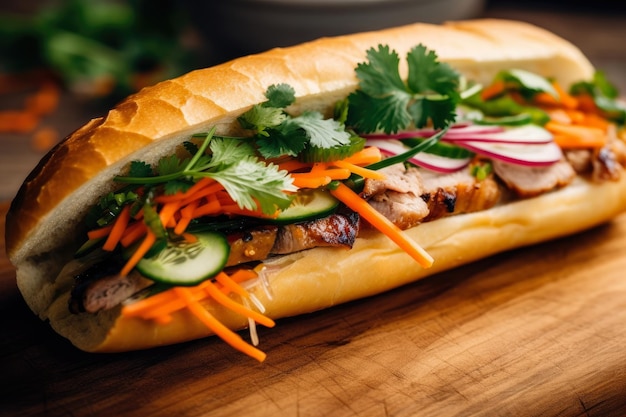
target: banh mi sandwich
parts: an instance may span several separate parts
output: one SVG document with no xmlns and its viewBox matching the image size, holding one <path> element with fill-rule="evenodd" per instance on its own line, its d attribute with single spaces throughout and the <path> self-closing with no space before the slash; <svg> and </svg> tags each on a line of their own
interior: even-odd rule
<svg viewBox="0 0 626 417">
<path fill-rule="evenodd" d="M 126 98 L 104 117 L 94 119 L 67 137 L 46 156 L 25 181 L 11 205 L 6 222 L 6 251 L 16 269 L 18 286 L 30 308 L 80 349 L 96 352 L 128 351 L 215 335 L 259 361 L 266 357 L 258 345 L 257 325 L 271 327 L 278 318 L 302 314 L 376 294 L 502 251 L 578 232 L 610 220 L 626 209 L 624 122 L 626 114 L 614 88 L 574 45 L 540 28 L 514 21 L 474 20 L 435 25 L 421 24 L 325 39 L 245 57 L 157 84 Z"/>
</svg>

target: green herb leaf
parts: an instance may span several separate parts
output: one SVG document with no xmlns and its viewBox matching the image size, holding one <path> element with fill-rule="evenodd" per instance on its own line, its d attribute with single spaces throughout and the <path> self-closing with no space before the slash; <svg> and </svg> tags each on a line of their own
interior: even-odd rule
<svg viewBox="0 0 626 417">
<path fill-rule="evenodd" d="M 267 137 L 256 137 L 256 143 L 260 154 L 267 159 L 276 158 L 285 155 L 292 156 L 296 156 L 305 149 L 308 139 L 305 131 L 300 128 L 296 123 L 288 123 L 281 126 L 281 130 L 269 130 Z"/>
<path fill-rule="evenodd" d="M 149 177 L 153 175 L 153 171 L 151 165 L 148 164 L 142 161 L 131 161 L 130 167 L 128 176 L 133 177 Z"/>
<path fill-rule="evenodd" d="M 575 96 L 580 95 L 590 95 L 593 99 L 595 104 L 604 114 L 609 119 L 621 125 L 626 124 L 626 105 L 617 100 L 619 93 L 616 87 L 610 83 L 603 72 L 597 71 L 594 76 L 592 81 L 584 81 L 573 84 L 570 89 L 570 93 Z"/>
<path fill-rule="evenodd" d="M 278 209 L 286 209 L 291 203 L 291 197 L 284 192 L 294 192 L 298 189 L 292 185 L 292 180 L 286 171 L 280 171 L 276 165 L 271 164 L 267 165 L 253 157 L 247 157 L 219 171 L 204 174 L 221 183 L 231 197 L 242 209 L 257 210 L 257 201 L 263 213 L 271 215 Z"/>
<path fill-rule="evenodd" d="M 239 122 L 244 129 L 252 130 L 256 131 L 257 134 L 265 136 L 269 136 L 268 129 L 277 127 L 288 117 L 281 108 L 267 107 L 262 104 L 252 106 L 252 108 L 241 115 L 238 119 Z"/>
<path fill-rule="evenodd" d="M 262 105 L 265 107 L 283 108 L 287 107 L 295 102 L 295 90 L 290 85 L 282 83 L 284 84 L 272 85 L 267 89 L 265 96 L 267 97 L 268 101 Z"/>
<path fill-rule="evenodd" d="M 359 89 L 349 96 L 349 107 L 347 124 L 365 133 L 381 130 L 387 133 L 393 133 L 406 128 L 412 123 L 419 128 L 431 122 L 434 128 L 443 128 L 455 120 L 455 107 L 460 98 L 458 92 L 459 76 L 449 65 L 437 61 L 437 55 L 422 45 L 418 45 L 407 54 L 408 76 L 406 84 L 402 79 L 399 72 L 400 59 L 395 51 L 391 51 L 388 46 L 380 45 L 377 50 L 371 48 L 367 53 L 368 62 L 359 64 L 355 70 L 360 81 Z"/>
<path fill-rule="evenodd" d="M 161 158 L 158 163 L 157 170 L 158 175 L 169 175 L 181 171 L 184 167 L 189 161 L 181 161 L 177 155 L 172 155 Z"/>
<path fill-rule="evenodd" d="M 212 156 L 207 164 L 202 164 L 198 163 L 197 165 L 202 167 L 201 170 L 208 169 L 220 169 L 221 167 L 235 163 L 247 157 L 255 155 L 255 149 L 249 141 L 233 138 L 227 138 L 219 137 L 213 139 L 209 145 L 212 155 Z"/>
<path fill-rule="evenodd" d="M 304 113 L 285 122 L 286 125 L 294 124 L 305 131 L 306 135 L 309 140 L 311 145 L 321 148 L 329 148 L 339 146 L 348 145 L 351 137 L 350 133 L 346 132 L 343 126 L 338 122 L 332 119 L 323 119 L 322 113 L 309 111 Z M 287 130 L 291 130 L 291 126 L 287 126 Z"/>
<path fill-rule="evenodd" d="M 512 70 L 502 71 L 496 76 L 496 80 L 500 79 L 508 83 L 516 84 L 519 91 L 524 97 L 531 97 L 535 94 L 541 92 L 548 93 L 558 100 L 559 96 L 557 92 L 548 79 L 536 74 L 525 70 L 515 69 L 510 69 Z"/>
</svg>

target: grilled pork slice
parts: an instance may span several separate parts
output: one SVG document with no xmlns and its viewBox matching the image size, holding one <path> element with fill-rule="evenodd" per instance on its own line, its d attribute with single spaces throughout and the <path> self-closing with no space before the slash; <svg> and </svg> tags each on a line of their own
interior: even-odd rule
<svg viewBox="0 0 626 417">
<path fill-rule="evenodd" d="M 533 167 L 525 166 L 494 160 L 493 163 L 494 171 L 501 180 L 520 197 L 524 198 L 536 196 L 553 189 L 563 187 L 572 182 L 576 175 L 576 173 L 571 164 L 564 160 L 548 166 Z"/>
<path fill-rule="evenodd" d="M 380 170 L 385 176 L 385 180 L 366 180 L 362 196 L 369 200 L 370 205 L 390 220 L 401 229 L 408 229 L 422 222 L 429 212 L 427 205 L 421 197 L 423 188 L 421 175 L 418 169 L 413 167 L 407 168 L 402 164 L 396 164 Z"/>
<path fill-rule="evenodd" d="M 359 216 L 355 213 L 347 214 L 333 214 L 327 217 L 306 222 L 281 226 L 278 230 L 277 236 L 271 251 L 272 254 L 287 254 L 319 246 L 335 246 L 351 248 L 359 232 Z"/>
<path fill-rule="evenodd" d="M 266 259 L 269 255 L 275 243 L 278 230 L 278 226 L 263 226 L 234 235 L 229 236 L 230 251 L 226 266 L 232 266 L 248 262 Z"/>
<path fill-rule="evenodd" d="M 428 204 L 429 214 L 423 221 L 431 221 L 448 215 L 473 212 L 491 208 L 500 200 L 502 193 L 498 183 L 491 176 L 483 180 L 478 180 L 467 169 L 448 174 L 439 174 L 425 170 L 421 173 L 424 191 L 421 197 Z"/>
</svg>

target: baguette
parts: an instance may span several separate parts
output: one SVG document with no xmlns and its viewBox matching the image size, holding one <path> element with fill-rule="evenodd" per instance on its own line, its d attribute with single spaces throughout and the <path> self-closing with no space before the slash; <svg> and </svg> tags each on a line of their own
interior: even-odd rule
<svg viewBox="0 0 626 417">
<path fill-rule="evenodd" d="M 289 108 L 295 115 L 311 109 L 329 115 L 334 104 L 359 87 L 354 68 L 365 59 L 365 50 L 385 43 L 402 55 L 421 42 L 468 79 L 487 84 L 501 69 L 521 69 L 557 79 L 562 85 L 593 78 L 594 67 L 574 45 L 544 30 L 521 22 L 484 19 L 434 25 L 422 23 L 380 31 L 323 39 L 241 58 L 146 88 L 122 101 L 104 117 L 92 120 L 57 145 L 28 176 L 11 205 L 6 222 L 6 247 L 9 258 L 16 268 L 18 286 L 29 307 L 43 320 L 48 320 L 53 328 L 82 350 L 97 352 L 127 351 L 181 342 L 211 335 L 212 331 L 186 308 L 175 312 L 168 324 L 121 315 L 119 307 L 97 313 L 70 314 L 68 300 L 72 285 L 71 274 L 60 274 L 84 239 L 83 217 L 98 198 L 116 186 L 110 179 L 125 172 L 130 162 L 138 159 L 152 163 L 173 152 L 193 134 L 215 128 L 218 135 L 239 135 L 238 116 L 265 99 L 264 93 L 271 84 L 287 83 L 295 89 L 297 102 Z M 386 291 L 408 283 L 507 250 L 578 232 L 610 220 L 626 209 L 626 174 L 616 180 L 597 182 L 579 177 L 566 187 L 534 197 L 502 202 L 487 210 L 445 217 L 413 227 L 405 232 L 436 260 L 431 268 L 423 268 L 385 236 L 370 228 L 362 231 L 350 250 L 320 247 L 266 260 L 265 284 L 250 289 L 265 308 L 265 315 L 274 319 L 306 313 Z M 202 306 L 229 329 L 241 329 L 248 325 L 247 319 L 206 298 Z M 400 68 L 404 78 L 408 69 Z"/>
</svg>

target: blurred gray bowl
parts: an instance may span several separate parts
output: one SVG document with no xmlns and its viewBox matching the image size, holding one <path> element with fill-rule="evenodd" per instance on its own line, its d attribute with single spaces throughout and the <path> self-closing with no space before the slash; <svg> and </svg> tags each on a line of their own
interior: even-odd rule
<svg viewBox="0 0 626 417">
<path fill-rule="evenodd" d="M 446 20 L 456 20 L 477 17 L 483 11 L 485 0 L 220 0 L 216 1 L 200 0 L 188 0 L 191 13 L 196 22 L 198 28 L 224 59 L 266 50 L 276 47 L 287 46 L 322 37 L 379 29 L 417 22 L 441 23 Z"/>
</svg>

